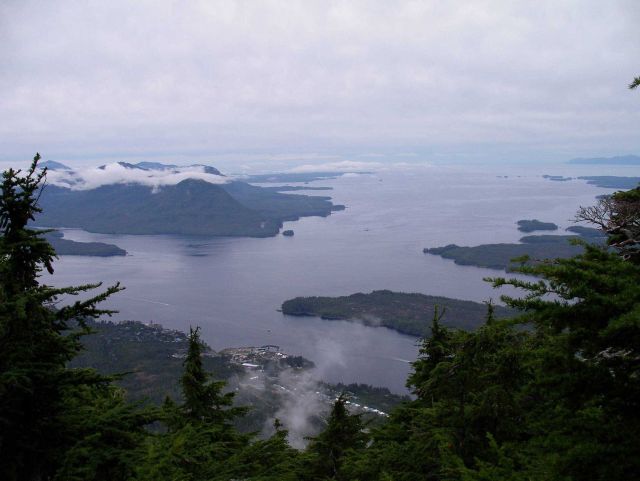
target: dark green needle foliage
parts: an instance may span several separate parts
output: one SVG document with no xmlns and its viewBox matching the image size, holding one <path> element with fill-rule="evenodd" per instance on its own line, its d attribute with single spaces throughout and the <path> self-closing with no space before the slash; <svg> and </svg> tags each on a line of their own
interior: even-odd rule
<svg viewBox="0 0 640 481">
<path fill-rule="evenodd" d="M 343 464 L 347 455 L 364 449 L 368 438 L 364 431 L 364 426 L 360 415 L 350 414 L 346 406 L 347 398 L 343 393 L 334 403 L 325 428 L 321 433 L 310 441 L 304 461 L 304 474 L 302 479 L 311 480 L 323 480 L 327 479 L 344 480 L 352 478 L 343 469 Z"/>
<path fill-rule="evenodd" d="M 233 406 L 234 392 L 224 392 L 225 382 L 210 380 L 210 374 L 204 370 L 202 362 L 205 347 L 200 339 L 198 328 L 191 328 L 189 338 L 189 348 L 183 365 L 184 371 L 180 381 L 184 403 L 178 404 L 167 398 L 163 406 L 163 420 L 167 431 L 149 440 L 147 453 L 137 472 L 139 479 L 150 480 L 227 480 L 231 479 L 276 480 L 297 479 L 297 452 L 286 443 L 287 432 L 276 425 L 276 433 L 268 439 L 256 440 L 253 436 L 238 433 L 233 426 L 233 420 L 247 412 L 247 408 Z"/>
<path fill-rule="evenodd" d="M 97 308 L 98 304 L 121 288 L 116 285 L 91 298 L 73 303 L 59 309 L 54 307 L 60 296 L 75 296 L 101 286 L 96 284 L 62 288 L 54 288 L 41 284 L 39 276 L 44 269 L 52 274 L 55 252 L 43 237 L 44 231 L 30 229 L 28 225 L 40 211 L 37 202 L 47 170 L 38 171 L 37 164 L 40 158 L 37 154 L 27 172 L 10 169 L 3 173 L 0 197 L 0 479 L 51 479 L 63 464 L 72 472 L 74 463 L 67 456 L 85 437 L 88 425 L 95 421 L 90 414 L 99 412 L 96 407 L 111 396 L 110 380 L 89 369 L 68 369 L 66 365 L 81 349 L 80 336 L 88 331 L 84 320 L 111 313 Z M 97 442 L 108 453 L 110 444 L 119 442 L 118 436 L 114 435 Z M 87 416 L 72 416 L 75 407 L 81 408 Z M 104 434 L 98 425 L 91 434 L 100 437 Z"/>
<path fill-rule="evenodd" d="M 184 362 L 184 370 L 181 380 L 181 385 L 184 398 L 183 410 L 185 418 L 190 420 L 223 424 L 237 416 L 243 414 L 245 410 L 237 407 L 232 407 L 234 393 L 223 393 L 225 381 L 209 381 L 210 375 L 204 370 L 202 360 L 204 345 L 200 339 L 199 328 L 191 328 L 189 336 L 189 346 L 186 358 Z"/>
<path fill-rule="evenodd" d="M 143 479 L 167 480 L 182 479 L 214 479 L 220 471 L 228 467 L 227 462 L 236 452 L 246 447 L 250 438 L 237 433 L 231 424 L 233 418 L 244 413 L 244 409 L 233 406 L 233 393 L 223 393 L 225 382 L 209 380 L 210 375 L 203 368 L 202 359 L 204 347 L 199 335 L 199 329 L 191 328 L 189 336 L 189 347 L 183 364 L 184 370 L 180 383 L 184 401 L 180 406 L 168 398 L 163 405 L 163 418 L 168 431 L 150 441 L 148 453 L 144 464 L 139 471 L 139 476 Z"/>
<path fill-rule="evenodd" d="M 523 271 L 543 278 L 540 282 L 494 279 L 496 286 L 507 284 L 526 290 L 528 296 L 518 299 L 504 297 L 505 301 L 524 310 L 540 341 L 534 353 L 535 378 L 526 388 L 527 399 L 536 401 L 526 406 L 531 418 L 530 432 L 532 436 L 529 446 L 545 446 L 549 453 L 543 463 L 570 479 L 631 479 L 640 472 L 640 445 L 636 442 L 640 427 L 640 267 L 628 258 L 587 245 L 583 255 Z"/>
</svg>

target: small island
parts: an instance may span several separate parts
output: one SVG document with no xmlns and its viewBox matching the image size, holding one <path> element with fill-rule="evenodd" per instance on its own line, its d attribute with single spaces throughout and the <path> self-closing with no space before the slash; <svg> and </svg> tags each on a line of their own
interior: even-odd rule
<svg viewBox="0 0 640 481">
<path fill-rule="evenodd" d="M 517 223 L 519 231 L 524 232 L 531 232 L 535 231 L 548 230 L 552 231 L 558 229 L 558 227 L 555 223 L 549 222 L 543 222 L 536 219 L 530 220 L 518 220 Z"/>
<path fill-rule="evenodd" d="M 101 242 L 78 242 L 63 238 L 63 232 L 53 231 L 45 234 L 44 238 L 51 244 L 57 255 L 93 256 L 100 257 L 123 256 L 127 255 L 127 251 L 115 245 Z"/>
<path fill-rule="evenodd" d="M 553 181 L 564 182 L 569 181 L 574 179 L 571 177 L 567 177 L 560 175 L 543 175 L 542 177 L 549 180 Z"/>
<path fill-rule="evenodd" d="M 421 337 L 429 334 L 429 330 L 436 306 L 445 312 L 441 323 L 450 327 L 465 329 L 475 329 L 485 321 L 488 307 L 483 303 L 415 293 L 394 292 L 389 290 L 379 290 L 368 293 L 357 293 L 349 296 L 335 297 L 298 297 L 285 301 L 282 305 L 283 314 L 294 316 L 316 316 L 326 320 L 338 320 L 359 321 L 368 326 L 386 327 L 407 335 Z M 517 311 L 501 306 L 495 306 L 495 318 L 503 318 L 515 315 Z"/>
<path fill-rule="evenodd" d="M 284 236 L 290 236 L 288 237 L 294 236 L 294 231 L 292 230 L 286 230 L 282 232 L 283 237 Z"/>
</svg>

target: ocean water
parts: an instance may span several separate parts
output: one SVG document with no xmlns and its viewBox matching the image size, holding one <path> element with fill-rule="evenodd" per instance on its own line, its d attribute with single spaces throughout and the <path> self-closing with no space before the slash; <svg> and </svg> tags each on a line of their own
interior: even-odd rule
<svg viewBox="0 0 640 481">
<path fill-rule="evenodd" d="M 613 192 L 578 181 L 556 182 L 543 179 L 541 174 L 584 175 L 638 175 L 638 167 L 608 168 L 601 166 L 494 167 L 481 169 L 433 167 L 408 170 L 385 170 L 369 175 L 346 175 L 333 180 L 313 182 L 312 186 L 331 186 L 333 191 L 320 191 L 348 208 L 325 218 L 307 218 L 285 224 L 284 229 L 293 229 L 296 236 L 261 239 L 241 238 L 199 238 L 175 236 L 137 236 L 93 234 L 79 230 L 65 230 L 65 237 L 75 240 L 111 242 L 129 251 L 127 257 L 99 258 L 66 256 L 57 261 L 54 276 L 45 276 L 43 281 L 57 286 L 102 281 L 107 285 L 120 281 L 127 289 L 111 298 L 104 306 L 120 310 L 113 318 L 158 322 L 169 328 L 188 330 L 189 326 L 201 326 L 203 339 L 215 349 L 252 345 L 275 344 L 291 354 L 302 355 L 316 362 L 319 377 L 328 381 L 363 382 L 405 392 L 404 382 L 418 351 L 417 339 L 384 328 L 366 327 L 357 323 L 285 316 L 277 310 L 283 301 L 296 296 L 326 295 L 335 296 L 381 289 L 423 293 L 479 301 L 497 298 L 508 291 L 494 291 L 483 277 L 505 275 L 500 271 L 460 266 L 436 256 L 423 254 L 421 249 L 454 243 L 462 245 L 517 241 L 523 234 L 516 229 L 516 220 L 535 218 L 568 227 L 578 207 L 593 204 L 596 195 Z"/>
</svg>

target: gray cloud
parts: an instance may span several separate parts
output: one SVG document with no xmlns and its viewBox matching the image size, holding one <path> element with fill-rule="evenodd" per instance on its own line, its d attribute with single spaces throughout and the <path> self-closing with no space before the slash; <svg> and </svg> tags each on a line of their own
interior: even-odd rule
<svg viewBox="0 0 640 481">
<path fill-rule="evenodd" d="M 221 1 L 59 2 L 14 0 L 0 5 L 0 159 L 23 159 L 40 150 L 49 158 L 97 163 L 104 159 L 131 160 L 150 157 L 165 160 L 212 159 L 227 170 L 281 166 L 309 158 L 335 157 L 336 162 L 374 154 L 381 163 L 412 152 L 417 160 L 558 159 L 581 155 L 605 155 L 639 151 L 640 99 L 624 87 L 640 70 L 640 3 L 633 1 L 574 1 L 506 2 L 495 0 L 459 2 L 421 1 L 378 2 L 272 1 Z"/>
</svg>

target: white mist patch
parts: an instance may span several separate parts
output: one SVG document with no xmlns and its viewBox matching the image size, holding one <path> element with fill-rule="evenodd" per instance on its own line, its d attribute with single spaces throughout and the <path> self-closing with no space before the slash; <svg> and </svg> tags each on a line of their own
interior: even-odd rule
<svg viewBox="0 0 640 481">
<path fill-rule="evenodd" d="M 316 370 L 319 376 L 323 376 L 325 372 L 329 371 L 337 366 L 342 367 L 346 366 L 346 346 L 342 343 L 334 339 L 324 337 L 317 340 L 317 350 L 322 356 L 318 359 L 314 359 L 316 366 Z"/>
<path fill-rule="evenodd" d="M 345 346 L 338 342 L 329 338 L 319 338 L 317 342 L 317 352 L 321 353 L 320 358 L 314 358 L 315 368 L 301 372 L 297 370 L 289 369 L 283 371 L 279 374 L 277 383 L 281 387 L 284 401 L 274 416 L 265 423 L 263 434 L 268 435 L 273 433 L 273 424 L 276 418 L 283 424 L 284 428 L 288 430 L 288 440 L 290 445 L 298 449 L 303 449 L 308 443 L 307 437 L 316 435 L 318 431 L 318 419 L 326 417 L 335 399 L 329 398 L 320 385 L 327 371 L 346 365 L 346 357 Z"/>
<path fill-rule="evenodd" d="M 280 373 L 278 380 L 279 385 L 285 390 L 284 401 L 273 418 L 268 421 L 265 430 L 271 429 L 276 417 L 288 431 L 288 440 L 290 445 L 298 449 L 303 449 L 307 443 L 307 438 L 317 434 L 317 430 L 312 421 L 314 417 L 324 416 L 330 410 L 330 405 L 324 395 L 320 392 L 319 381 L 315 368 L 300 374 L 289 369 Z"/>
<path fill-rule="evenodd" d="M 362 321 L 366 324 L 364 325 L 379 327 L 383 325 L 383 322 L 381 318 L 372 314 L 367 314 L 365 313 L 360 316 Z"/>
<path fill-rule="evenodd" d="M 163 186 L 174 185 L 188 179 L 198 179 L 214 184 L 223 184 L 233 180 L 226 176 L 207 173 L 205 166 L 179 166 L 161 169 L 145 169 L 118 163 L 111 163 L 103 166 L 72 170 L 51 170 L 47 172 L 47 182 L 57 186 L 69 188 L 73 190 L 91 190 L 105 185 L 120 184 L 138 184 L 148 186 L 156 190 Z"/>
</svg>

